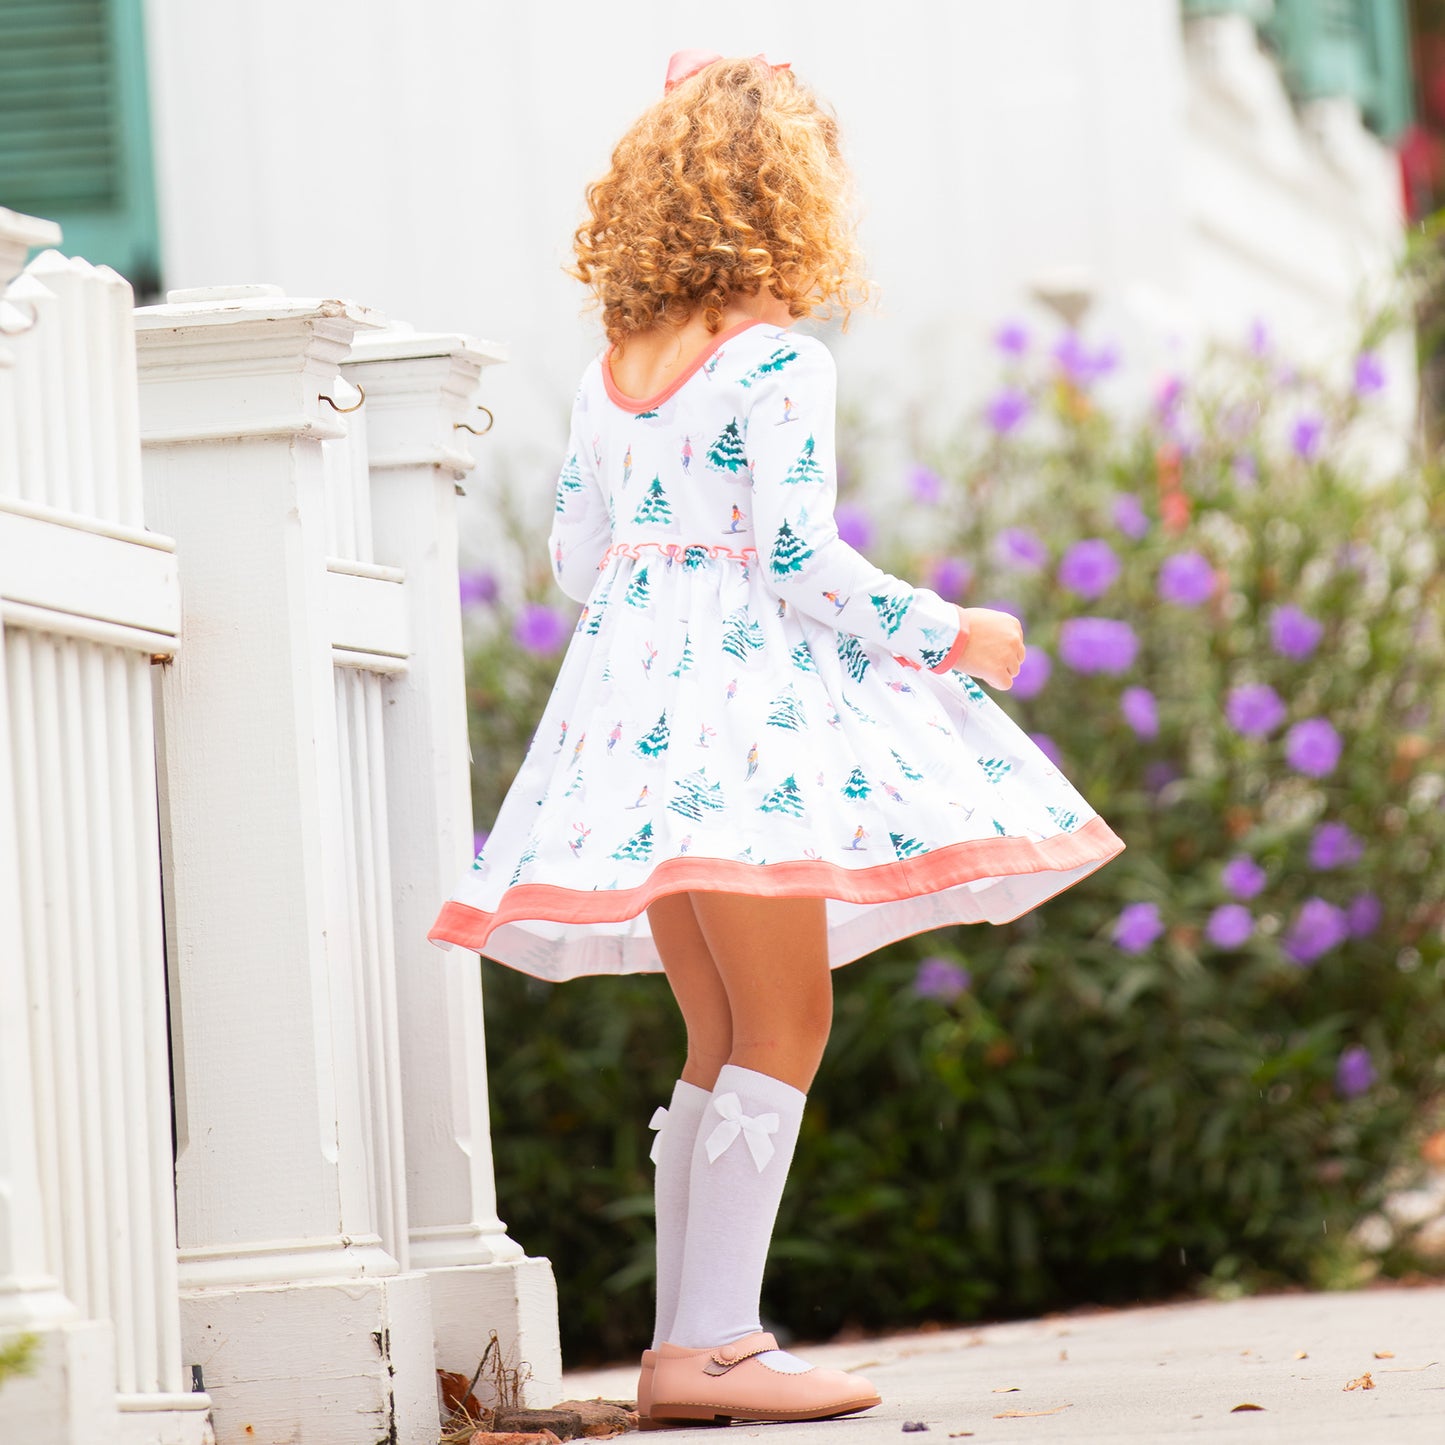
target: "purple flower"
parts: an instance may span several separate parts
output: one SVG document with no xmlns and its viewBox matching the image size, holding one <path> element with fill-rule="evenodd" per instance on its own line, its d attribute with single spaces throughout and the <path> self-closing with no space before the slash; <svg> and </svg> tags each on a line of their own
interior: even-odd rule
<svg viewBox="0 0 1445 1445">
<path fill-rule="evenodd" d="M 1067 589 L 1084 598 L 1093 599 L 1099 597 L 1112 585 L 1119 575 L 1120 565 L 1111 547 L 1103 539 L 1084 539 L 1073 544 L 1063 556 L 1058 571 L 1058 581 Z"/>
<path fill-rule="evenodd" d="M 1342 739 L 1327 719 L 1313 718 L 1296 723 L 1288 732 L 1285 739 L 1285 757 L 1290 766 L 1311 777 L 1325 777 L 1334 770 L 1342 754 Z"/>
<path fill-rule="evenodd" d="M 1031 647 L 1026 650 L 1024 659 L 1014 679 L 1011 694 L 1018 698 L 1029 699 L 1041 692 L 1051 676 L 1052 661 L 1048 653 L 1039 648 Z"/>
<path fill-rule="evenodd" d="M 1113 930 L 1113 942 L 1125 953 L 1136 954 L 1146 949 L 1165 931 L 1157 904 L 1146 902 L 1129 904 L 1122 909 L 1115 922 Z"/>
<path fill-rule="evenodd" d="M 1041 567 L 1048 561 L 1048 552 L 1041 540 L 1027 529 L 1010 527 L 1003 530 L 996 539 L 995 554 L 1001 565 L 1017 570 L 1032 571 Z"/>
<path fill-rule="evenodd" d="M 973 570 L 967 562 L 955 557 L 940 558 L 933 566 L 931 574 L 931 587 L 947 600 L 957 600 L 966 592 L 972 582 Z"/>
<path fill-rule="evenodd" d="M 558 611 L 543 604 L 528 602 L 522 608 L 516 619 L 513 630 L 513 640 L 524 650 L 537 654 L 551 654 L 561 647 L 571 629 L 570 625 Z"/>
<path fill-rule="evenodd" d="M 1342 942 L 1348 934 L 1346 916 L 1343 910 L 1318 897 L 1311 897 L 1304 902 L 1292 923 L 1283 943 L 1284 953 L 1297 965 L 1304 966 L 1310 964 Z"/>
<path fill-rule="evenodd" d="M 1385 371 L 1378 355 L 1371 351 L 1363 351 L 1355 359 L 1353 387 L 1357 395 L 1363 397 L 1382 391 L 1386 383 Z"/>
<path fill-rule="evenodd" d="M 843 503 L 834 508 L 834 519 L 839 537 L 848 545 L 860 551 L 866 549 L 872 540 L 873 528 L 871 520 L 866 510 L 855 504 Z"/>
<path fill-rule="evenodd" d="M 480 856 L 483 852 L 489 838 L 489 831 L 475 831 L 473 840 L 474 846 L 474 857 Z"/>
<path fill-rule="evenodd" d="M 1364 842 L 1343 823 L 1330 822 L 1319 825 L 1312 837 L 1309 852 L 1309 862 L 1314 869 L 1323 871 L 1355 865 L 1363 855 Z"/>
<path fill-rule="evenodd" d="M 1335 1074 L 1335 1089 L 1343 1098 L 1354 1098 L 1368 1091 L 1376 1081 L 1376 1072 L 1369 1050 L 1361 1045 L 1351 1045 L 1342 1051 L 1337 1062 Z"/>
<path fill-rule="evenodd" d="M 912 990 L 917 996 L 944 1002 L 952 1002 L 971 986 L 971 976 L 968 970 L 950 959 L 939 956 L 930 956 L 920 962 L 912 984 Z"/>
<path fill-rule="evenodd" d="M 1004 388 L 993 397 L 985 409 L 985 418 L 989 426 L 1000 435 L 1005 435 L 1014 429 L 1029 415 L 1033 404 L 1029 396 L 1016 388 Z"/>
<path fill-rule="evenodd" d="M 488 605 L 496 601 L 499 590 L 497 580 L 493 574 L 483 569 L 460 572 L 459 578 L 460 604 L 464 607 Z"/>
<path fill-rule="evenodd" d="M 1324 423 L 1322 418 L 1316 414 L 1308 413 L 1300 416 L 1296 419 L 1291 431 L 1291 445 L 1296 454 L 1305 461 L 1312 461 L 1318 453 L 1322 436 Z"/>
<path fill-rule="evenodd" d="M 1137 496 L 1131 493 L 1119 493 L 1114 498 L 1112 510 L 1113 523 L 1118 530 L 1132 540 L 1140 540 L 1148 533 L 1150 524 L 1147 516 Z"/>
<path fill-rule="evenodd" d="M 1158 581 L 1158 594 L 1164 600 L 1179 606 L 1194 607 L 1207 601 L 1215 587 L 1215 573 L 1206 558 L 1195 552 L 1173 554 L 1166 558 L 1161 566 Z"/>
<path fill-rule="evenodd" d="M 936 505 L 942 496 L 943 481 L 937 472 L 922 464 L 916 464 L 909 473 L 908 487 L 914 500 L 924 505 Z"/>
<path fill-rule="evenodd" d="M 1052 737 L 1042 732 L 1028 734 L 1030 739 L 1050 761 L 1056 767 L 1062 768 L 1063 764 L 1062 754 Z"/>
<path fill-rule="evenodd" d="M 1143 687 L 1129 687 L 1124 690 L 1120 698 L 1121 712 L 1126 722 L 1136 735 L 1142 738 L 1155 738 L 1159 730 L 1157 705 L 1155 697 L 1151 691 Z"/>
<path fill-rule="evenodd" d="M 1005 612 L 1017 619 L 1022 623 L 1024 619 L 1023 611 L 1021 605 L 1011 599 L 1005 598 L 995 598 L 982 605 L 991 609 Z"/>
<path fill-rule="evenodd" d="M 1237 898 L 1251 899 L 1257 896 L 1265 886 L 1268 877 L 1262 867 L 1248 855 L 1240 854 L 1231 859 L 1221 871 L 1221 881 L 1226 890 Z"/>
<path fill-rule="evenodd" d="M 1377 930 L 1382 920 L 1382 906 L 1378 897 L 1372 893 L 1367 892 L 1357 895 L 1346 907 L 1346 924 L 1351 937 L 1360 938 L 1369 936 Z"/>
<path fill-rule="evenodd" d="M 993 340 L 997 349 L 1006 355 L 1016 358 L 1022 357 L 1028 350 L 1030 343 L 1030 333 L 1020 322 L 1006 322 L 995 334 Z"/>
<path fill-rule="evenodd" d="M 1249 910 L 1241 903 L 1225 903 L 1214 909 L 1206 924 L 1205 933 L 1210 942 L 1223 949 L 1234 949 L 1240 947 L 1252 936 L 1254 929 L 1254 920 Z"/>
<path fill-rule="evenodd" d="M 1160 759 L 1150 763 L 1145 770 L 1144 779 L 1146 787 L 1157 795 L 1172 783 L 1178 780 L 1181 774 L 1177 767 L 1169 761 Z"/>
<path fill-rule="evenodd" d="M 1248 338 L 1248 347 L 1251 354 L 1258 358 L 1262 358 L 1270 350 L 1271 340 L 1269 329 L 1262 318 L 1255 318 L 1251 325 Z"/>
<path fill-rule="evenodd" d="M 1257 481 L 1258 472 L 1257 461 L 1253 454 L 1246 452 L 1241 452 L 1234 457 L 1232 464 L 1232 472 L 1237 484 L 1247 488 L 1252 488 Z"/>
<path fill-rule="evenodd" d="M 1287 716 L 1287 709 L 1273 688 L 1265 684 L 1248 684 L 1231 690 L 1226 701 L 1226 716 L 1231 726 L 1241 735 L 1247 737 L 1264 737 L 1280 726 Z"/>
<path fill-rule="evenodd" d="M 1115 369 L 1119 359 L 1116 347 L 1106 345 L 1092 352 L 1086 347 L 1076 331 L 1069 331 L 1062 336 L 1053 348 L 1053 356 L 1060 369 L 1076 386 L 1084 387 Z"/>
<path fill-rule="evenodd" d="M 1157 389 L 1155 399 L 1156 409 L 1161 417 L 1169 417 L 1175 412 L 1183 399 L 1184 383 L 1182 378 L 1176 374 L 1171 374 L 1162 380 Z"/>
<path fill-rule="evenodd" d="M 1275 609 L 1271 617 L 1271 638 L 1275 650 L 1285 656 L 1298 659 L 1309 656 L 1319 644 L 1324 632 L 1323 624 L 1293 606 L 1283 606 Z"/>
<path fill-rule="evenodd" d="M 1061 626 L 1059 636 L 1059 655 L 1067 666 L 1082 674 L 1100 673 L 1121 674 L 1133 665 L 1138 650 L 1138 640 L 1132 628 L 1127 622 L 1102 618 L 1085 617 L 1066 619 Z"/>
</svg>

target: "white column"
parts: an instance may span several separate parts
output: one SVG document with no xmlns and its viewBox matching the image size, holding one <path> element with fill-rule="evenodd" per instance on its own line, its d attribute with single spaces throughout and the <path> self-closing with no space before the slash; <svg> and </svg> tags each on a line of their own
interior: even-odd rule
<svg viewBox="0 0 1445 1445">
<path fill-rule="evenodd" d="M 482 368 L 506 358 L 503 348 L 453 335 L 427 335 L 395 330 L 360 334 L 343 369 L 347 379 L 365 389 L 375 561 L 404 569 L 411 649 L 405 671 L 386 682 L 386 765 L 412 1264 L 430 1276 L 438 1367 L 471 1375 L 494 1329 L 508 1357 L 531 1368 L 526 1403 L 545 1406 L 560 1398 L 561 1372 L 555 1283 L 548 1260 L 526 1257 L 498 1218 L 490 1138 L 480 970 L 475 954 L 440 950 L 425 939 L 441 901 L 470 862 L 473 839 L 457 558 L 458 481 L 474 464 L 459 425 L 487 426 L 477 404 Z"/>
<path fill-rule="evenodd" d="M 328 566 L 328 486 L 336 483 L 321 443 L 346 436 L 347 418 L 321 400 L 350 401 L 337 370 L 357 328 L 377 324 L 374 315 L 346 301 L 286 299 L 270 287 L 172 293 L 169 304 L 137 311 L 146 520 L 176 538 L 181 570 L 183 648 L 164 673 L 162 822 L 178 1139 L 177 1208 L 186 1359 L 202 1363 L 221 1441 L 300 1439 L 311 1445 L 354 1445 L 360 1440 L 435 1445 L 437 1422 L 428 1279 L 402 1269 L 379 1235 L 380 1189 L 369 1155 L 371 1103 L 397 1065 L 365 1017 L 371 990 L 351 902 L 335 661 L 354 656 L 361 614 L 388 617 L 387 581 L 352 563 L 343 576 Z"/>
</svg>

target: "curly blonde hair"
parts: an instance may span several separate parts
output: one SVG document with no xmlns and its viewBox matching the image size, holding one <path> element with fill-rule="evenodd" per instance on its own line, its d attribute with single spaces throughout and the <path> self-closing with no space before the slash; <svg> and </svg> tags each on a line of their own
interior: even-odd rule
<svg viewBox="0 0 1445 1445">
<path fill-rule="evenodd" d="M 841 311 L 844 331 L 853 308 L 871 296 L 855 237 L 853 180 L 840 152 L 837 119 L 793 73 L 752 59 L 714 61 L 664 95 L 639 118 L 615 146 L 607 174 L 587 187 L 588 218 L 573 234 L 576 265 L 564 269 L 593 291 L 588 310 L 600 304 L 606 336 L 613 344 L 656 325 L 679 326 L 700 309 L 708 332 L 716 334 L 728 301 L 769 288 L 795 319 Z"/>
</svg>

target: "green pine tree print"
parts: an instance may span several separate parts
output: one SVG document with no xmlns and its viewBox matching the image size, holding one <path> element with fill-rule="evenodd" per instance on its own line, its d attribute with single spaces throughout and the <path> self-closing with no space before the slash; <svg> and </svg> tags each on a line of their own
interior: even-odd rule
<svg viewBox="0 0 1445 1445">
<path fill-rule="evenodd" d="M 651 822 L 645 822 L 635 835 L 617 849 L 611 856 L 614 860 L 645 862 L 650 858 L 653 847 L 653 828 Z"/>
<path fill-rule="evenodd" d="M 709 780 L 705 769 L 698 769 L 680 779 L 677 784 L 677 791 L 667 804 L 668 809 L 692 821 L 701 821 L 705 813 L 723 810 L 724 804 L 721 783 Z"/>
<path fill-rule="evenodd" d="M 895 750 L 890 747 L 890 752 L 903 776 L 910 781 L 921 781 L 924 776 L 911 765 Z"/>
<path fill-rule="evenodd" d="M 785 519 L 778 531 L 770 559 L 770 569 L 775 577 L 781 577 L 801 570 L 804 562 L 813 555 L 813 551 L 792 529 Z"/>
<path fill-rule="evenodd" d="M 772 709 L 766 724 L 790 730 L 803 730 L 806 726 L 806 718 L 792 683 L 770 703 Z"/>
<path fill-rule="evenodd" d="M 858 638 L 852 634 L 838 633 L 837 650 L 840 661 L 844 664 L 854 681 L 861 683 L 870 665 L 870 660 L 864 651 Z"/>
<path fill-rule="evenodd" d="M 508 887 L 516 886 L 525 867 L 535 859 L 537 854 L 537 842 L 531 841 L 520 857 L 509 882 Z"/>
<path fill-rule="evenodd" d="M 806 641 L 801 641 L 791 650 L 790 657 L 793 664 L 799 671 L 816 673 L 817 669 L 810 649 Z"/>
<path fill-rule="evenodd" d="M 790 362 L 797 359 L 798 353 L 790 347 L 784 346 L 774 351 L 770 358 L 754 367 L 739 380 L 739 385 L 749 389 L 755 381 L 769 375 L 779 372 Z"/>
<path fill-rule="evenodd" d="M 1012 764 L 1004 760 L 996 758 L 980 758 L 976 761 L 984 772 L 987 779 L 991 784 L 996 784 L 1004 777 L 1012 772 Z"/>
<path fill-rule="evenodd" d="M 640 755 L 646 757 L 656 757 L 668 749 L 670 738 L 670 731 L 666 712 L 664 711 L 653 728 L 634 745 L 635 751 Z"/>
<path fill-rule="evenodd" d="M 878 595 L 870 595 L 870 601 L 890 637 L 898 631 L 911 605 L 910 599 Z"/>
<path fill-rule="evenodd" d="M 737 609 L 725 619 L 722 643 L 723 650 L 737 660 L 746 660 L 749 653 L 761 649 L 764 644 L 760 623 L 750 619 L 746 606 Z"/>
<path fill-rule="evenodd" d="M 768 812 L 779 812 L 795 817 L 803 817 L 805 811 L 800 791 L 793 775 L 789 774 L 778 787 L 769 792 L 758 806 L 759 811 Z"/>
<path fill-rule="evenodd" d="M 967 674 L 962 674 L 964 692 L 971 700 L 977 703 L 982 703 L 986 700 L 986 696 L 982 688 Z"/>
<path fill-rule="evenodd" d="M 634 524 L 657 523 L 666 523 L 672 520 L 672 509 L 665 496 L 659 477 L 655 476 L 637 509 L 633 519 Z"/>
<path fill-rule="evenodd" d="M 555 510 L 559 513 L 565 511 L 568 500 L 572 494 L 583 490 L 583 481 L 576 453 L 572 453 L 568 458 L 559 476 L 557 490 Z"/>
<path fill-rule="evenodd" d="M 671 673 L 671 677 L 679 677 L 685 672 L 692 670 L 695 662 L 693 652 L 691 647 L 690 632 L 685 633 L 684 647 L 678 663 Z"/>
<path fill-rule="evenodd" d="M 695 571 L 708 564 L 711 559 L 707 548 L 701 545 L 693 544 L 686 547 L 683 558 L 683 564 L 686 571 Z"/>
<path fill-rule="evenodd" d="M 890 837 L 897 856 L 900 860 L 917 856 L 929 851 L 926 845 L 913 838 L 906 838 L 901 833 L 890 832 Z"/>
<path fill-rule="evenodd" d="M 842 795 L 850 799 L 859 800 L 867 798 L 872 790 L 860 768 L 854 767 L 842 788 Z"/>
<path fill-rule="evenodd" d="M 826 481 L 825 475 L 815 456 L 815 438 L 810 435 L 792 466 L 783 479 L 784 484 L 820 484 Z"/>
<path fill-rule="evenodd" d="M 997 835 L 1004 836 L 1006 835 L 1006 831 L 1003 825 L 997 819 L 993 819 L 992 822 Z"/>
<path fill-rule="evenodd" d="M 650 602 L 650 586 L 648 574 L 648 568 L 645 564 L 633 576 L 628 586 L 624 600 L 629 605 L 640 608 L 646 608 Z"/>
<path fill-rule="evenodd" d="M 744 445 L 738 419 L 730 419 L 706 453 L 706 459 L 714 467 L 720 470 L 726 470 L 735 474 L 746 465 Z"/>
<path fill-rule="evenodd" d="M 1076 812 L 1047 805 L 1047 811 L 1061 830 L 1068 833 L 1076 830 L 1080 824 L 1080 819 Z"/>
<path fill-rule="evenodd" d="M 945 649 L 921 649 L 920 656 L 923 665 L 930 670 L 936 669 L 943 661 L 947 654 Z"/>
<path fill-rule="evenodd" d="M 843 700 L 846 707 L 862 722 L 869 725 L 874 725 L 876 720 L 869 715 L 845 695 Z"/>
</svg>

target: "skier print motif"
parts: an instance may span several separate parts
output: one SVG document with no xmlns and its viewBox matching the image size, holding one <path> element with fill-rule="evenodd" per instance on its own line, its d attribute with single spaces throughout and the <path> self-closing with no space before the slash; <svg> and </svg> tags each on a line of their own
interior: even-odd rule
<svg viewBox="0 0 1445 1445">
<path fill-rule="evenodd" d="M 1124 846 L 1070 782 L 973 679 L 951 668 L 959 621 L 955 606 L 872 565 L 836 534 L 835 364 L 821 340 L 756 322 L 728 330 L 708 355 L 659 396 L 638 402 L 618 392 L 600 354 L 586 369 L 573 404 L 569 445 L 558 476 L 549 551 L 558 585 L 583 608 L 537 732 L 481 852 L 428 934 L 440 946 L 462 945 L 543 978 L 661 969 L 644 910 L 653 897 L 685 888 L 828 897 L 830 961 L 841 965 L 893 939 L 949 923 L 1011 920 L 1100 866 Z"/>
</svg>

